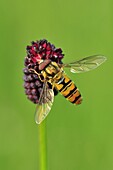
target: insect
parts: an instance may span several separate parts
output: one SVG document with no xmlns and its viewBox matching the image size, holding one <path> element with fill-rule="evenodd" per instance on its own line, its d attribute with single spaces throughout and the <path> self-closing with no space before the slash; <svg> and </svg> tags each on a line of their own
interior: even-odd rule
<svg viewBox="0 0 113 170">
<path fill-rule="evenodd" d="M 34 69 L 30 69 L 30 71 L 38 75 L 40 79 L 43 83 L 43 87 L 40 94 L 39 102 L 37 105 L 35 116 L 35 120 L 37 124 L 40 124 L 46 117 L 50 111 L 54 100 L 54 93 L 53 89 L 55 88 L 68 100 L 72 103 L 77 105 L 81 103 L 82 102 L 82 98 L 80 93 L 77 87 L 74 83 L 65 73 L 64 68 L 69 68 L 72 73 L 81 73 L 89 71 L 96 68 L 102 64 L 106 59 L 106 57 L 101 55 L 92 55 L 94 56 L 90 56 L 77 61 L 72 62 L 67 64 L 58 64 L 55 62 L 48 59 L 40 61 L 39 67 L 40 73 L 36 72 Z M 49 83 L 52 87 L 53 88 L 49 88 Z"/>
</svg>

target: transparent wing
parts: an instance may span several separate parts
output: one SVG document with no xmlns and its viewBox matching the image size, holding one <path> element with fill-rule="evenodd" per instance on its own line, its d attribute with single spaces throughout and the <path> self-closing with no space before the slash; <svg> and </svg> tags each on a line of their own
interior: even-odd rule
<svg viewBox="0 0 113 170">
<path fill-rule="evenodd" d="M 35 120 L 37 124 L 40 124 L 46 117 L 50 111 L 54 100 L 54 94 L 53 90 L 48 88 L 47 82 L 46 81 L 43 85 L 43 86 L 42 90 L 40 94 L 39 103 L 37 105 L 35 116 Z"/>
<path fill-rule="evenodd" d="M 73 73 L 80 73 L 89 71 L 96 68 L 102 64 L 102 63 L 106 61 L 107 58 L 105 56 L 99 55 L 92 55 L 94 56 L 90 56 L 82 59 L 78 61 L 73 62 L 68 64 L 65 64 L 62 66 L 70 68 L 70 71 Z"/>
</svg>

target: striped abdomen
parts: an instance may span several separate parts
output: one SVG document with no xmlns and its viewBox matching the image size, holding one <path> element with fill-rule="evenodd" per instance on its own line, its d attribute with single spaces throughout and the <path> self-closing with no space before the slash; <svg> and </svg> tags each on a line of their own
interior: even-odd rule
<svg viewBox="0 0 113 170">
<path fill-rule="evenodd" d="M 67 75 L 63 73 L 62 76 L 56 84 L 55 82 L 55 86 L 64 97 L 72 103 L 75 104 L 80 104 L 82 100 L 81 95 L 79 91 L 73 81 L 71 80 L 70 79 Z"/>
</svg>

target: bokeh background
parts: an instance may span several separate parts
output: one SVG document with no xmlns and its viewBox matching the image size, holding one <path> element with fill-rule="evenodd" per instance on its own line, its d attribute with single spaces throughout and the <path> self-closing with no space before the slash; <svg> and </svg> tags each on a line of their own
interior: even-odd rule
<svg viewBox="0 0 113 170">
<path fill-rule="evenodd" d="M 107 57 L 108 61 L 95 70 L 82 74 L 73 74 L 66 70 L 68 76 L 75 81 L 83 96 L 83 103 L 79 106 L 76 107 L 67 101 L 59 94 L 56 98 L 50 114 L 47 119 L 47 131 L 48 163 L 48 170 L 113 170 L 113 75 L 113 65 L 112 67 L 113 57 L 113 4 L 112 0 L 97 0 L 93 1 L 89 0 L 72 0 L 68 1 L 60 0 L 45 0 L 41 1 L 37 0 L 30 1 L 26 0 L 8 1 L 0 0 L 0 76 L 0 148 L 0 170 L 35 170 L 39 169 L 39 157 L 38 152 L 39 148 L 38 141 L 38 127 L 34 121 L 34 113 L 36 105 L 28 101 L 24 93 L 22 76 L 23 77 L 22 69 L 23 69 L 24 58 L 26 55 L 26 45 L 29 45 L 32 40 L 37 40 L 45 38 L 57 47 L 61 47 L 65 55 L 63 62 L 68 62 L 80 59 L 80 58 L 95 54 L 103 54 Z"/>
</svg>

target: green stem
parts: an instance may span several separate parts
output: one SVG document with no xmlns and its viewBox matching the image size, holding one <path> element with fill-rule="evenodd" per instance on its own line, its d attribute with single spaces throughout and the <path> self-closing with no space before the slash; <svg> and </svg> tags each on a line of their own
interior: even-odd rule
<svg viewBox="0 0 113 170">
<path fill-rule="evenodd" d="M 39 126 L 38 124 L 38 128 L 39 140 L 39 155 L 40 163 L 39 161 L 40 165 L 40 170 L 47 170 L 47 145 L 46 130 L 46 120 L 44 120 Z"/>
</svg>

